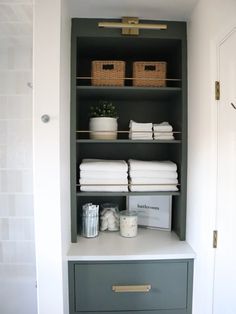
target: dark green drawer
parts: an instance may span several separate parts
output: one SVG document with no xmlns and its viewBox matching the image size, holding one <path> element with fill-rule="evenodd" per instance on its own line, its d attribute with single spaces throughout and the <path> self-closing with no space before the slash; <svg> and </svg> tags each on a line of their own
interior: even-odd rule
<svg viewBox="0 0 236 314">
<path fill-rule="evenodd" d="M 82 263 L 70 262 L 69 268 L 70 270 L 70 297 L 71 313 L 88 312 L 137 311 L 175 310 L 183 310 L 183 313 L 188 313 L 189 303 L 189 296 L 191 299 L 192 280 L 190 280 L 192 272 L 192 263 L 188 260 L 167 260 L 163 261 L 148 261 L 126 262 L 94 262 Z M 112 290 L 113 285 L 118 286 L 131 286 L 150 285 L 151 289 L 147 292 L 116 292 Z"/>
</svg>

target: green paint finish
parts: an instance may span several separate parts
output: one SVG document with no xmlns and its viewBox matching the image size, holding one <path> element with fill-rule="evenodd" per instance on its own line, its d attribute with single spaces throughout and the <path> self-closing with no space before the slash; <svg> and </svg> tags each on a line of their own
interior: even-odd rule
<svg viewBox="0 0 236 314">
<path fill-rule="evenodd" d="M 142 195 L 180 195 L 180 192 L 176 191 L 172 191 L 174 192 L 78 192 L 77 195 L 78 197 L 82 196 L 84 197 L 88 196 L 97 197 L 97 196 L 104 197 L 108 197 L 113 196 L 111 197 L 120 196 L 132 196 L 137 195 L 135 196 Z M 106 201 L 107 203 L 107 200 Z"/>
<path fill-rule="evenodd" d="M 159 87 L 155 88 L 151 87 L 135 87 L 131 86 L 115 87 L 93 86 L 88 86 L 85 85 L 81 86 L 76 87 L 79 99 L 83 99 L 96 100 L 99 98 L 103 98 L 107 99 L 111 101 L 117 100 L 121 101 L 122 100 L 130 100 L 128 101 L 140 100 L 140 98 L 144 98 L 146 100 L 162 101 L 164 100 L 175 99 L 179 95 L 181 95 L 182 89 L 181 87 L 167 87 L 163 88 Z"/>
<path fill-rule="evenodd" d="M 180 192 L 166 194 L 173 195 L 172 218 L 172 228 L 177 234 L 181 240 L 185 240 L 186 224 L 187 152 L 187 62 L 186 39 L 186 23 L 164 21 L 168 27 L 166 31 L 141 30 L 139 36 L 122 36 L 120 29 L 106 29 L 98 28 L 97 24 L 100 19 L 72 19 L 71 69 L 71 234 L 72 242 L 77 242 L 78 222 L 81 210 L 81 206 L 88 196 L 92 203 L 99 194 L 100 200 L 115 196 L 122 198 L 132 193 L 80 193 L 76 187 L 76 180 L 79 174 L 78 166 L 83 158 L 125 159 L 134 158 L 148 160 L 163 160 L 168 159 L 177 162 L 180 185 Z M 120 130 L 127 130 L 130 119 L 141 122 L 155 122 L 168 121 L 174 126 L 174 130 L 182 133 L 176 134 L 176 140 L 163 143 L 159 141 L 129 141 L 126 134 L 119 135 L 119 141 L 89 141 L 88 134 L 80 135 L 74 131 L 88 129 L 89 118 L 88 114 L 90 106 L 103 99 L 111 101 L 116 105 L 119 114 L 118 125 Z M 167 62 L 167 77 L 178 80 L 168 82 L 166 88 L 133 87 L 130 80 L 126 82 L 124 87 L 110 87 L 90 86 L 90 80 L 80 80 L 77 76 L 91 76 L 91 61 L 100 59 L 115 60 L 126 60 L 126 77 L 132 77 L 132 61 L 153 61 L 158 60 Z M 142 193 L 136 195 L 159 195 L 167 193 Z M 159 23 L 163 21 L 145 21 L 150 22 Z"/>
<path fill-rule="evenodd" d="M 114 313 L 117 311 L 133 313 L 138 311 L 145 313 L 174 313 L 191 314 L 192 294 L 193 260 L 164 260 L 160 261 L 105 262 L 69 262 L 70 314 L 87 312 L 106 313 Z M 112 285 L 131 285 L 150 284 L 151 288 L 150 292 L 144 293 L 116 293 L 112 291 Z"/>
<path fill-rule="evenodd" d="M 104 144 L 125 144 L 123 143 L 130 144 L 141 144 L 139 143 L 146 144 L 167 144 L 165 143 L 172 144 L 177 144 L 181 143 L 181 140 L 130 140 L 126 139 L 108 140 L 97 140 L 83 139 L 79 139 L 75 141 L 77 142 L 75 143 L 97 144 L 95 143 Z"/>
<path fill-rule="evenodd" d="M 76 160 L 76 113 L 77 111 L 76 106 L 77 102 L 76 83 L 76 74 L 77 52 L 76 36 L 74 33 L 72 28 L 71 49 L 71 112 L 70 125 L 71 129 L 70 140 L 70 148 L 71 146 L 70 154 L 71 158 L 70 162 L 71 182 L 71 241 L 76 243 L 77 239 L 77 210 L 76 187 L 76 167 L 77 169 Z"/>
</svg>

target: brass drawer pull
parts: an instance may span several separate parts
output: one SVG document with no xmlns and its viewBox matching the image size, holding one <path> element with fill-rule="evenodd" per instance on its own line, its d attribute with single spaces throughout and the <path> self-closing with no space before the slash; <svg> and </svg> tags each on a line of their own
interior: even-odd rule
<svg viewBox="0 0 236 314">
<path fill-rule="evenodd" d="M 151 289 L 151 285 L 120 285 L 113 285 L 112 288 L 113 291 L 116 292 L 120 293 L 127 292 L 149 292 Z"/>
</svg>

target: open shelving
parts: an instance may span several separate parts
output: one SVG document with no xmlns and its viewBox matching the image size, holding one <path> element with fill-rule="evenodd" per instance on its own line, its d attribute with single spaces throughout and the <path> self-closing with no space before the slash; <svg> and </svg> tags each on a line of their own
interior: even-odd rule
<svg viewBox="0 0 236 314">
<path fill-rule="evenodd" d="M 181 240 L 185 240 L 186 209 L 187 137 L 187 80 L 186 57 L 186 24 L 179 22 L 167 22 L 167 31 L 157 31 L 149 30 L 141 31 L 139 37 L 121 36 L 119 29 L 99 29 L 97 25 L 98 19 L 74 19 L 72 24 L 71 101 L 71 218 L 72 242 L 76 242 L 79 231 L 82 204 L 92 201 L 97 204 L 105 202 L 115 202 L 119 204 L 121 209 L 125 209 L 127 198 L 132 195 L 172 195 L 172 228 Z M 119 159 L 168 160 L 174 161 L 178 166 L 179 191 L 161 192 L 81 192 L 78 185 L 79 171 L 79 165 L 83 158 Z M 91 105 L 96 105 L 99 100 L 105 100 L 112 101 L 117 108 L 119 114 L 118 125 L 118 140 L 90 140 L 88 128 L 89 120 L 89 109 Z M 126 60 L 126 76 L 125 85 L 120 87 L 112 86 L 91 86 L 91 64 L 92 60 Z M 132 86 L 132 65 L 133 61 L 167 61 L 167 87 L 138 87 Z M 175 140 L 128 140 L 128 126 L 130 120 L 141 122 L 148 122 L 159 123 L 167 120 L 173 127 L 175 132 Z"/>
</svg>

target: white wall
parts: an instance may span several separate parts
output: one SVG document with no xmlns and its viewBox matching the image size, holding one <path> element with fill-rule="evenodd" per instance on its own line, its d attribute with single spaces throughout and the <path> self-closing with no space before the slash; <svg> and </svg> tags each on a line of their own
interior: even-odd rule
<svg viewBox="0 0 236 314">
<path fill-rule="evenodd" d="M 34 218 L 32 176 L 32 89 L 28 86 L 32 81 L 32 10 L 32 0 L 24 1 L 1 1 L 0 6 L 0 120 L 0 310 L 1 314 L 33 314 L 37 313 L 36 289 L 35 285 L 36 281 L 34 235 Z"/>
<path fill-rule="evenodd" d="M 72 17 L 89 18 L 117 18 L 119 19 L 123 16 L 133 16 L 138 17 L 141 19 L 167 20 L 180 21 L 187 20 L 191 11 L 197 0 L 137 0 L 121 0 L 117 1 L 105 0 L 85 0 L 70 0 L 70 13 Z"/>
<path fill-rule="evenodd" d="M 65 259 L 70 241 L 70 215 L 69 150 L 70 145 L 69 132 L 69 123 L 70 101 L 69 95 L 70 85 L 69 75 L 70 71 L 69 61 L 70 41 L 70 27 L 66 7 L 66 1 L 56 0 L 35 0 L 34 36 L 34 114 L 34 176 L 35 212 L 36 258 L 38 290 L 38 314 L 46 314 L 51 313 L 64 314 L 68 311 L 67 300 L 67 267 Z M 47 123 L 42 123 L 41 116 L 45 114 L 49 115 L 51 120 Z"/>
<path fill-rule="evenodd" d="M 214 255 L 214 250 L 212 247 L 212 233 L 215 227 L 216 189 L 216 105 L 214 98 L 214 83 L 217 78 L 217 66 L 216 49 L 217 41 L 221 39 L 231 26 L 236 25 L 235 15 L 236 9 L 236 0 L 200 0 L 195 8 L 188 24 L 188 63 L 189 97 L 188 121 L 189 127 L 188 150 L 188 205 L 187 228 L 187 240 L 196 252 L 197 256 L 195 264 L 193 314 L 207 314 L 212 313 L 212 298 Z"/>
</svg>

